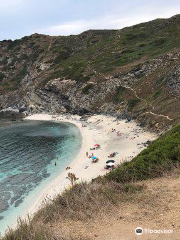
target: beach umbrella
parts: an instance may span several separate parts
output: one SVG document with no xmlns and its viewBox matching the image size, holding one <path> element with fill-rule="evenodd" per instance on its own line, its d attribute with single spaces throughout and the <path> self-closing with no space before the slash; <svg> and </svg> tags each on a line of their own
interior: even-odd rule
<svg viewBox="0 0 180 240">
<path fill-rule="evenodd" d="M 113 160 L 110 160 L 106 161 L 106 164 L 111 163 L 109 162 L 115 163 L 115 161 Z"/>
<path fill-rule="evenodd" d="M 98 144 L 93 145 L 97 147 L 101 145 Z"/>
<path fill-rule="evenodd" d="M 114 163 L 112 162 L 110 162 L 105 165 L 109 166 L 114 166 Z"/>
<path fill-rule="evenodd" d="M 99 157 L 93 156 L 92 159 L 97 159 Z"/>
</svg>

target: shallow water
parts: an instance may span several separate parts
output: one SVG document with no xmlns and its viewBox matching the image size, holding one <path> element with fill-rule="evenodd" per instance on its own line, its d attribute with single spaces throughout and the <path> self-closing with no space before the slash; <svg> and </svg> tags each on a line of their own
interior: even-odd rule
<svg viewBox="0 0 180 240">
<path fill-rule="evenodd" d="M 16 123 L 9 123 L 0 121 L 0 126 L 0 231 L 3 232 L 7 228 L 7 224 L 11 226 L 17 217 L 25 211 L 32 203 L 32 201 L 36 199 L 39 191 L 45 187 L 51 181 L 58 176 L 79 152 L 81 144 L 81 135 L 78 129 L 74 125 L 66 123 L 60 123 L 40 121 L 27 121 Z M 57 166 L 54 165 L 56 161 Z"/>
</svg>

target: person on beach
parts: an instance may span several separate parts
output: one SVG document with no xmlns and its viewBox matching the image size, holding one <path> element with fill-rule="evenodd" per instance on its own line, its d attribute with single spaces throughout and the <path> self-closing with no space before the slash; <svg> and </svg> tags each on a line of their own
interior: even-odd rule
<svg viewBox="0 0 180 240">
<path fill-rule="evenodd" d="M 86 157 L 88 157 L 88 152 L 86 152 Z"/>
<path fill-rule="evenodd" d="M 55 166 L 57 166 L 57 163 L 55 161 Z"/>
<path fill-rule="evenodd" d="M 71 168 L 70 167 L 66 167 L 66 170 L 70 170 Z"/>
</svg>

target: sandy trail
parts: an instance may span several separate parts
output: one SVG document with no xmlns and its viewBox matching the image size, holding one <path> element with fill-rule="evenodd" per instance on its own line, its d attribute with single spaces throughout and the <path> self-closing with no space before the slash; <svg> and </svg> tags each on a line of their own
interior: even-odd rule
<svg viewBox="0 0 180 240">
<path fill-rule="evenodd" d="M 70 165 L 71 169 L 67 171 L 66 170 L 56 179 L 47 186 L 39 195 L 37 199 L 33 204 L 29 210 L 27 214 L 34 214 L 42 205 L 46 199 L 52 199 L 59 193 L 70 186 L 70 183 L 68 179 L 66 179 L 68 172 L 75 173 L 76 177 L 78 177 L 80 181 L 88 181 L 99 176 L 107 173 L 109 171 L 104 169 L 105 163 L 108 159 L 109 154 L 113 152 L 118 152 L 118 155 L 114 159 L 118 165 L 124 161 L 130 160 L 145 148 L 144 143 L 150 140 L 154 140 L 157 136 L 151 133 L 147 132 L 143 129 L 138 126 L 136 122 L 132 121 L 127 123 L 124 119 L 117 122 L 114 117 L 100 115 L 96 115 L 91 117 L 85 122 L 80 121 L 80 117 L 78 116 L 65 115 L 53 116 L 45 114 L 36 114 L 25 118 L 31 120 L 38 120 L 51 121 L 66 122 L 71 123 L 77 126 L 80 130 L 83 138 L 82 145 L 81 149 L 78 155 L 75 159 Z M 100 159 L 100 161 L 96 163 L 92 163 L 90 158 L 86 157 L 86 152 L 92 155 L 92 153 Z M 101 149 L 91 151 L 90 149 L 97 143 L 101 145 Z M 112 128 L 117 130 L 112 133 Z M 82 123 L 86 125 L 86 127 L 82 127 Z"/>
</svg>

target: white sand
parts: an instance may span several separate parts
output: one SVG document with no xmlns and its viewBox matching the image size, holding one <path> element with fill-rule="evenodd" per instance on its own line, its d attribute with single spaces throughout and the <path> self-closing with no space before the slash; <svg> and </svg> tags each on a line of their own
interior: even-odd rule
<svg viewBox="0 0 180 240">
<path fill-rule="evenodd" d="M 47 120 L 67 122 L 74 124 L 80 129 L 83 139 L 81 150 L 75 160 L 70 164 L 71 169 L 67 171 L 65 170 L 59 177 L 49 184 L 45 190 L 41 193 L 28 212 L 30 215 L 36 212 L 42 205 L 48 196 L 48 199 L 52 199 L 59 193 L 70 186 L 70 183 L 68 179 L 66 179 L 68 172 L 75 173 L 76 177 L 78 177 L 80 181 L 89 181 L 94 178 L 107 173 L 110 170 L 105 170 L 104 167 L 110 153 L 116 152 L 120 153 L 114 159 L 118 165 L 124 161 L 129 161 L 135 156 L 139 153 L 145 148 L 142 143 L 144 143 L 148 140 L 152 140 L 156 139 L 157 135 L 147 132 L 138 126 L 136 122 L 132 121 L 127 123 L 123 120 L 119 121 L 117 126 L 117 121 L 112 117 L 99 115 L 93 116 L 88 119 L 87 124 L 81 121 L 79 116 L 62 115 L 56 116 L 52 116 L 45 114 L 36 114 L 25 118 L 31 120 Z M 100 159 L 100 161 L 96 163 L 92 163 L 90 158 L 86 157 L 86 151 L 90 154 L 92 153 Z M 90 151 L 90 149 L 96 144 L 100 144 L 101 148 L 98 150 Z M 117 131 L 121 132 L 121 136 L 117 136 Z M 86 124 L 88 127 L 82 127 L 82 123 Z M 111 132 L 112 128 L 116 129 L 116 132 Z"/>
</svg>

